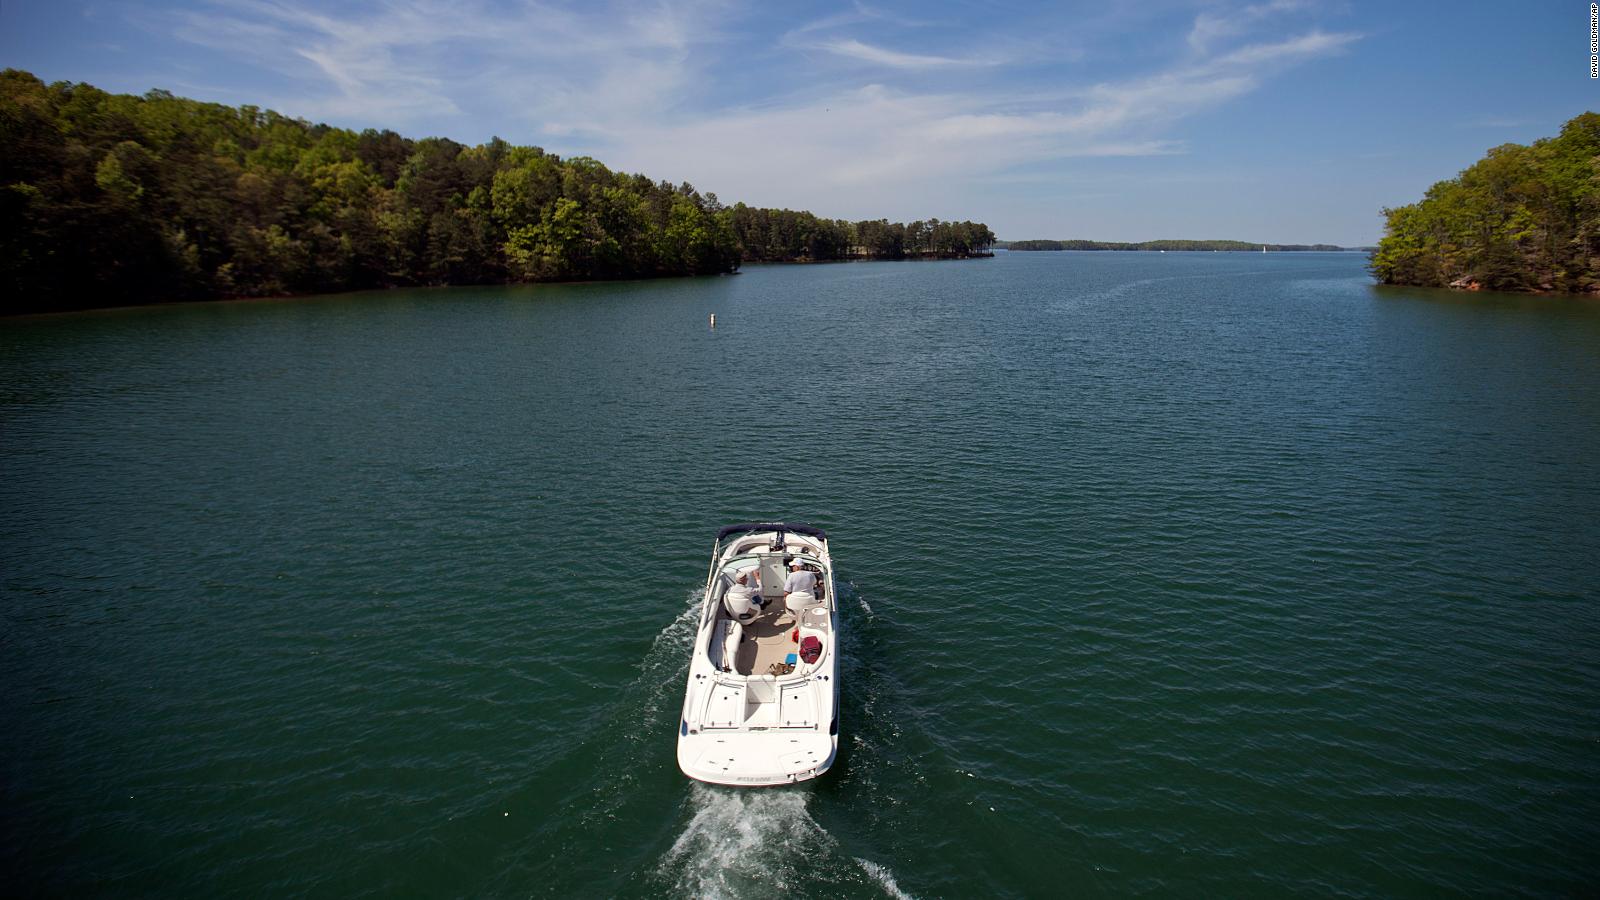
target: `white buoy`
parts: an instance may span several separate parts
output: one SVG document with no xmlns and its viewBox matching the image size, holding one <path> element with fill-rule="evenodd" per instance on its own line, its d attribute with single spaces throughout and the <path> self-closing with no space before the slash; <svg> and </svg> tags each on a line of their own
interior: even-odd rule
<svg viewBox="0 0 1600 900">
<path fill-rule="evenodd" d="M 714 330 L 716 326 L 716 314 L 712 313 L 714 314 L 710 314 L 710 328 Z"/>
</svg>

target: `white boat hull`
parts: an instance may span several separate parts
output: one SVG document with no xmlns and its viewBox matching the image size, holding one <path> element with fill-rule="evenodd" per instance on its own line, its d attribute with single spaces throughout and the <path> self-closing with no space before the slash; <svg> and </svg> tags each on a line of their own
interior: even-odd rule
<svg viewBox="0 0 1600 900">
<path fill-rule="evenodd" d="M 811 734 L 800 736 L 737 733 L 724 735 L 703 733 L 680 739 L 678 747 L 678 761 L 681 770 L 690 777 L 703 782 L 733 786 L 773 786 L 803 782 L 820 776 L 831 767 L 837 752 L 837 736 Z"/>
<path fill-rule="evenodd" d="M 838 746 L 837 615 L 832 567 L 825 535 L 801 525 L 801 534 L 771 526 L 770 530 L 742 531 L 724 544 L 721 535 L 715 547 L 690 664 L 677 744 L 678 765 L 687 776 L 704 782 L 733 786 L 771 786 L 798 783 L 821 776 L 834 764 Z M 767 581 L 765 609 L 758 607 L 741 620 L 731 610 L 744 608 L 743 603 L 724 604 L 724 595 L 736 576 L 758 574 Z M 786 606 L 780 575 L 796 559 L 818 578 L 814 602 L 797 607 L 792 596 Z M 820 653 L 813 662 L 806 662 L 800 648 L 820 644 Z"/>
</svg>

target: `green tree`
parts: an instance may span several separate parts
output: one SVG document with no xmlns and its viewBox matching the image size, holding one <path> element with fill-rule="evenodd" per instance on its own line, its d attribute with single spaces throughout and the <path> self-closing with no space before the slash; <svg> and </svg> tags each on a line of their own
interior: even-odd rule
<svg viewBox="0 0 1600 900">
<path fill-rule="evenodd" d="M 1484 158 L 1452 179 L 1434 184 L 1417 204 L 1383 210 L 1387 229 L 1370 262 L 1373 274 L 1385 283 L 1431 285 L 1466 284 L 1501 290 L 1600 291 L 1600 121 L 1600 115 L 1586 112 L 1566 123 L 1558 137 L 1523 146 L 1510 144 L 1491 149 Z"/>
<path fill-rule="evenodd" d="M 894 258 L 908 252 L 907 226 L 879 221 L 853 224 L 798 211 L 726 206 L 714 195 L 636 174 L 617 173 L 589 157 L 564 160 L 537 147 L 515 147 L 498 138 L 471 148 L 440 137 L 414 141 L 388 130 L 349 131 L 260 109 L 203 103 L 155 90 L 141 96 L 107 94 L 86 84 L 45 84 L 26 72 L 6 70 L 0 74 L 0 267 L 9 311 L 211 296 L 244 296 L 420 284 L 712 274 L 736 271 L 742 260 L 820 260 L 862 256 Z M 966 222 L 947 240 L 952 253 L 979 246 Z"/>
</svg>

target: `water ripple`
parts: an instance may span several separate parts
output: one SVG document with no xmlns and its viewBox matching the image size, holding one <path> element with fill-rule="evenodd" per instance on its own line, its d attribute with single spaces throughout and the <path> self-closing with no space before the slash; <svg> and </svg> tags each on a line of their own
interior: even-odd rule
<svg viewBox="0 0 1600 900">
<path fill-rule="evenodd" d="M 734 279 L 435 291 L 83 314 L 14 321 L 0 332 L 0 725 L 5 730 L 0 855 L 17 893 L 657 896 L 1040 896 L 1062 894 L 1580 895 L 1592 889 L 1600 832 L 1600 603 L 1600 479 L 1600 318 L 1591 304 L 1372 289 L 1356 255 L 1024 254 L 971 264 L 756 267 Z M 798 790 L 750 794 L 689 785 L 675 769 L 673 737 L 709 539 L 718 524 L 767 516 L 813 521 L 833 532 L 844 622 L 841 756 L 829 776 Z"/>
</svg>

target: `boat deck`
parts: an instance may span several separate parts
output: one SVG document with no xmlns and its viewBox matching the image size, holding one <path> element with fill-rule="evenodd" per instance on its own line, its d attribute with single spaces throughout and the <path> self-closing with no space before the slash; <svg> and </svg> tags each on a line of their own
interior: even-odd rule
<svg viewBox="0 0 1600 900">
<path fill-rule="evenodd" d="M 735 670 L 742 675 L 761 675 L 767 672 L 772 663 L 783 663 L 788 654 L 798 652 L 798 645 L 789 637 L 796 626 L 795 616 L 788 614 L 781 597 L 770 602 L 761 614 L 744 625 L 744 638 L 735 656 Z"/>
</svg>

